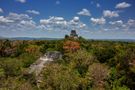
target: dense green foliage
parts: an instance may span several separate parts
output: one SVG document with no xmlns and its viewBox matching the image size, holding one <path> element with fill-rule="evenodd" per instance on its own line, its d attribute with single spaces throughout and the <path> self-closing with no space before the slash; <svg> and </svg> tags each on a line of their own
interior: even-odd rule
<svg viewBox="0 0 135 90">
<path fill-rule="evenodd" d="M 0 40 L 0 90 L 135 90 L 135 43 L 128 42 L 100 41 L 86 40 L 80 37 L 79 39 L 75 40 L 70 39 L 58 40 L 49 40 L 51 41 L 44 40 L 22 41 L 18 41 Z M 45 65 L 47 66 L 43 69 L 41 74 L 42 78 L 40 79 L 43 81 L 37 84 L 35 74 L 31 75 L 27 74 L 27 70 L 28 70 L 30 65 L 46 52 L 47 51 L 58 51 L 62 52 L 63 56 L 63 59 L 52 62 L 48 64 Z M 64 50 L 65 48 L 66 46 L 66 51 Z M 69 49 L 68 51 L 67 53 L 67 49 Z M 69 51 L 72 50 L 74 51 Z"/>
</svg>

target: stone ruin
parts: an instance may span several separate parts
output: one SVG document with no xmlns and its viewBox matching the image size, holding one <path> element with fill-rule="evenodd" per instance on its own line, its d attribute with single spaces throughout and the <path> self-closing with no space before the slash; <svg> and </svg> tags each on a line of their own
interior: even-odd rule
<svg viewBox="0 0 135 90">
<path fill-rule="evenodd" d="M 76 30 L 71 30 L 70 37 L 73 38 L 78 38 L 78 33 L 77 35 Z"/>
<path fill-rule="evenodd" d="M 58 59 L 62 59 L 62 53 L 58 51 L 47 51 L 45 55 L 46 55 L 47 58 L 52 58 L 54 60 Z"/>
</svg>

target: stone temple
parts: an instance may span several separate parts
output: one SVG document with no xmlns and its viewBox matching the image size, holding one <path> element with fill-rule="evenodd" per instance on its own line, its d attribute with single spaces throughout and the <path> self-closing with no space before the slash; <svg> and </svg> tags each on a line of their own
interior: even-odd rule
<svg viewBox="0 0 135 90">
<path fill-rule="evenodd" d="M 57 51 L 47 51 L 46 54 L 47 59 L 48 58 L 52 58 L 54 60 L 58 59 L 62 59 L 62 55 L 61 52 Z"/>
<path fill-rule="evenodd" d="M 78 38 L 78 33 L 77 35 L 76 30 L 71 30 L 70 37 L 73 38 Z"/>
</svg>

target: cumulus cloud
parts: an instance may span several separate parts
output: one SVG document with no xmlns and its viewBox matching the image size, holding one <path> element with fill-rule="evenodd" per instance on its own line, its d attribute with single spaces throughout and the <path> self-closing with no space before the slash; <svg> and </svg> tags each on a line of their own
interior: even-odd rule
<svg viewBox="0 0 135 90">
<path fill-rule="evenodd" d="M 12 12 L 8 14 L 10 15 L 6 18 L 16 21 L 25 20 L 31 20 L 33 18 L 26 14 L 22 14 L 12 13 Z"/>
<path fill-rule="evenodd" d="M 114 11 L 106 10 L 103 11 L 103 16 L 106 17 L 112 18 L 113 17 L 119 17 L 119 16 L 118 12 Z"/>
<path fill-rule="evenodd" d="M 119 3 L 114 7 L 120 9 L 130 7 L 131 5 L 131 4 L 124 2 L 120 3 Z"/>
<path fill-rule="evenodd" d="M 74 28 L 78 29 L 86 27 L 86 24 L 85 24 L 80 21 L 79 17 L 75 17 L 77 16 L 73 17 L 73 19 L 68 21 L 69 20 L 66 20 L 62 17 L 56 17 L 52 16 L 54 17 L 50 17 L 47 19 L 41 19 L 40 21 L 40 25 L 41 23 L 40 27 L 46 29 L 46 30 L 55 29 L 66 30 L 70 30 Z"/>
<path fill-rule="evenodd" d="M 110 30 L 116 30 L 117 27 L 117 30 L 129 31 L 133 31 L 135 28 L 135 20 L 134 19 L 130 19 L 126 22 L 121 21 L 123 20 L 113 21 L 111 21 L 109 22 L 110 26 L 109 25 Z"/>
<path fill-rule="evenodd" d="M 3 13 L 4 12 L 2 8 L 0 8 L 0 13 Z"/>
<path fill-rule="evenodd" d="M 100 18 L 92 18 L 90 19 L 93 24 L 95 24 L 102 25 L 106 23 L 106 20 L 102 17 Z"/>
<path fill-rule="evenodd" d="M 135 29 L 135 19 L 129 19 L 127 22 L 126 27 L 129 29 Z"/>
<path fill-rule="evenodd" d="M 34 30 L 48 30 L 61 31 L 65 31 L 73 29 L 80 30 L 84 29 L 86 27 L 86 23 L 85 25 L 84 23 L 80 21 L 79 17 L 76 16 L 71 19 L 72 20 L 67 20 L 62 17 L 58 17 L 52 16 L 46 19 L 41 19 L 39 24 L 38 24 L 27 14 L 20 14 L 11 12 L 6 16 L 0 16 L 0 30 L 15 31 L 25 31 L 29 30 L 27 31 Z"/>
<path fill-rule="evenodd" d="M 72 26 L 70 27 L 73 28 L 77 28 L 79 30 L 81 28 L 85 28 L 86 26 L 86 24 L 82 23 L 84 22 L 81 22 L 79 17 L 75 16 L 74 18 L 73 16 L 73 19 L 69 21 L 68 22 L 68 27 Z"/>
<path fill-rule="evenodd" d="M 28 10 L 25 12 L 32 14 L 39 15 L 41 13 L 39 11 L 33 10 Z"/>
<path fill-rule="evenodd" d="M 124 29 L 125 25 L 122 20 L 117 20 L 119 21 L 111 21 L 108 23 L 116 28 L 119 28 L 123 27 Z"/>
<path fill-rule="evenodd" d="M 128 21 L 124 23 L 122 20 L 114 21 L 113 22 L 111 21 L 108 23 L 115 26 L 116 28 L 116 26 L 120 26 L 124 28 L 130 28 L 134 27 L 135 29 L 135 20 L 133 19 L 129 19 Z"/>
<path fill-rule="evenodd" d="M 4 26 L 4 30 L 11 30 L 9 31 L 22 30 L 20 31 L 25 30 L 33 30 L 34 28 L 34 31 L 37 27 L 36 28 L 36 23 L 33 21 L 31 17 L 26 14 L 21 14 L 13 13 L 9 13 L 9 15 L 5 17 L 4 16 L 0 16 L 0 30 L 2 30 Z"/>
<path fill-rule="evenodd" d="M 66 30 L 67 28 L 67 21 L 62 17 L 56 17 L 52 16 L 47 19 L 41 19 L 40 22 L 41 25 L 38 26 L 43 30 Z"/>
<path fill-rule="evenodd" d="M 80 18 L 79 20 L 79 17 L 75 16 L 73 19 L 74 22 L 79 22 Z"/>
<path fill-rule="evenodd" d="M 60 24 L 65 24 L 66 26 L 66 22 L 63 17 L 57 17 L 51 16 L 53 17 L 49 17 L 49 19 L 42 19 L 41 18 L 40 23 L 44 25 L 55 24 L 59 25 Z"/>
<path fill-rule="evenodd" d="M 77 13 L 79 15 L 87 16 L 91 16 L 90 11 L 84 8 L 85 9 L 81 9 L 83 10 Z"/>
<path fill-rule="evenodd" d="M 49 19 L 41 19 L 40 22 L 41 24 L 46 25 L 55 25 L 53 24 L 58 25 L 62 25 L 60 24 L 66 25 L 67 22 L 65 21 L 63 17 L 57 17 L 51 16 L 53 17 L 49 17 Z"/>
<path fill-rule="evenodd" d="M 73 19 L 69 21 L 69 24 L 74 25 L 72 26 L 78 25 L 79 20 L 80 21 L 79 17 L 75 16 L 74 18 L 73 16 Z"/>
<path fill-rule="evenodd" d="M 135 26 L 135 20 L 133 19 L 129 19 L 127 23 L 127 24 L 131 26 Z"/>
<path fill-rule="evenodd" d="M 119 21 L 112 21 L 114 22 L 110 21 L 109 24 L 114 25 L 123 25 L 123 21 L 121 20 L 117 20 Z"/>
<path fill-rule="evenodd" d="M 55 21 L 64 21 L 64 18 L 62 17 L 51 17 L 50 19 L 54 20 Z"/>
<path fill-rule="evenodd" d="M 81 25 L 80 23 L 80 28 L 82 28 L 86 27 L 86 24 L 82 23 Z"/>
<path fill-rule="evenodd" d="M 20 25 L 32 28 L 36 28 L 36 23 L 32 20 L 27 21 L 23 20 L 21 22 L 20 20 Z"/>
<path fill-rule="evenodd" d="M 46 25 L 50 23 L 50 21 L 46 19 L 41 19 L 40 22 L 41 24 Z"/>
<path fill-rule="evenodd" d="M 9 14 L 7 17 L 9 19 L 14 21 L 14 24 L 22 26 L 23 24 L 24 27 L 27 26 L 31 27 L 32 25 L 32 27 L 35 26 L 36 23 L 32 20 L 32 17 L 28 16 L 30 15 L 24 14 L 10 13 Z"/>
<path fill-rule="evenodd" d="M 7 18 L 3 16 L 0 16 L 0 21 L 1 25 L 2 23 L 7 24 L 5 23 L 10 23 L 14 22 L 14 21 Z"/>
<path fill-rule="evenodd" d="M 15 0 L 21 3 L 25 3 L 27 1 L 25 0 Z"/>
</svg>

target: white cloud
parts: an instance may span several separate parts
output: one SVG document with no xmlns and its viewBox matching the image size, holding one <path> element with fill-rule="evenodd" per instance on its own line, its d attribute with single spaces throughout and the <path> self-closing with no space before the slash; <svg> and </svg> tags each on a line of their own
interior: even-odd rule
<svg viewBox="0 0 135 90">
<path fill-rule="evenodd" d="M 80 23 L 80 28 L 82 28 L 86 27 L 86 24 L 82 23 L 81 25 Z"/>
<path fill-rule="evenodd" d="M 36 23 L 32 20 L 33 19 L 26 14 L 21 14 L 13 13 L 9 13 L 9 15 L 5 17 L 4 16 L 0 16 L 0 30 L 4 30 L 2 29 L 6 30 L 14 31 L 21 30 L 19 31 L 31 30 L 35 30 L 37 27 Z"/>
<path fill-rule="evenodd" d="M 74 18 L 68 22 L 72 25 L 78 25 L 79 20 L 80 21 L 79 17 L 75 16 L 76 17 L 72 17 Z"/>
<path fill-rule="evenodd" d="M 30 17 L 30 16 L 26 14 L 22 14 L 14 13 L 10 12 L 12 13 L 8 13 L 10 14 L 8 15 L 4 17 L 5 16 L 0 16 L 0 30 L 15 31 L 20 31 L 35 30 L 46 30 L 63 31 L 63 30 L 65 31 L 73 29 L 80 30 L 84 29 L 86 27 L 86 23 L 85 25 L 84 23 L 80 21 L 79 17 L 74 17 L 70 20 L 66 20 L 62 17 L 57 17 L 53 16 L 48 18 L 49 19 L 41 19 L 39 24 L 37 24 L 37 23 L 33 21 L 32 17 Z"/>
<path fill-rule="evenodd" d="M 4 12 L 2 8 L 0 8 L 0 13 L 3 13 Z"/>
<path fill-rule="evenodd" d="M 124 2 L 120 3 L 119 3 L 114 7 L 120 9 L 130 7 L 131 5 L 131 4 Z"/>
<path fill-rule="evenodd" d="M 66 20 L 62 17 L 56 17 L 52 16 L 54 17 L 50 17 L 47 19 L 41 19 L 40 22 L 41 25 L 40 26 L 41 28 L 46 30 L 50 30 L 54 29 L 55 31 L 55 29 L 64 30 L 70 30 L 74 28 L 78 29 L 79 30 L 82 28 L 86 27 L 86 24 L 82 23 L 79 18 L 80 17 L 76 17 L 76 16 L 72 18 L 74 19 L 67 21 L 69 20 Z"/>
<path fill-rule="evenodd" d="M 103 12 L 104 17 L 109 17 L 110 18 L 115 17 L 119 17 L 119 16 L 118 12 L 115 11 L 105 10 Z"/>
<path fill-rule="evenodd" d="M 88 10 L 84 8 L 85 9 L 81 9 L 83 10 L 77 13 L 79 15 L 87 16 L 91 16 L 90 12 L 88 11 L 90 10 Z"/>
<path fill-rule="evenodd" d="M 73 21 L 78 22 L 79 22 L 79 17 L 75 16 L 73 19 Z"/>
<path fill-rule="evenodd" d="M 135 31 L 135 19 L 129 19 L 127 22 L 126 26 L 125 27 L 129 29 L 134 29 Z"/>
<path fill-rule="evenodd" d="M 130 31 L 131 31 L 135 30 L 135 20 L 133 19 L 129 19 L 128 21 L 124 23 L 122 20 L 114 21 L 110 21 L 109 24 L 112 25 L 108 27 L 111 28 L 113 31 L 115 28 L 115 31 L 117 27 L 118 29 L 117 30 Z"/>
<path fill-rule="evenodd" d="M 27 1 L 25 0 L 15 0 L 21 3 L 25 3 Z"/>
<path fill-rule="evenodd" d="M 96 4 L 96 5 L 98 8 L 101 7 L 99 3 Z"/>
<path fill-rule="evenodd" d="M 24 28 L 24 26 L 28 28 L 36 28 L 36 23 L 32 20 L 27 21 L 23 20 L 20 22 L 20 26 L 21 24 Z"/>
<path fill-rule="evenodd" d="M 109 24 L 114 25 L 120 25 L 118 26 L 123 25 L 123 21 L 121 20 L 117 20 L 119 21 L 112 21 L 114 22 L 110 21 Z"/>
<path fill-rule="evenodd" d="M 79 30 L 83 28 L 83 29 L 87 27 L 87 25 L 82 22 L 81 22 L 79 17 L 75 16 L 76 17 L 72 17 L 74 18 L 66 23 L 68 23 L 68 28 L 69 26 L 71 30 L 72 29 L 74 28 L 78 30 Z"/>
<path fill-rule="evenodd" d="M 41 24 L 46 25 L 50 23 L 50 21 L 45 19 L 41 19 L 40 22 Z"/>
<path fill-rule="evenodd" d="M 93 24 L 97 24 L 102 25 L 106 23 L 106 20 L 102 17 L 100 18 L 92 18 L 90 19 Z"/>
<path fill-rule="evenodd" d="M 135 20 L 133 19 L 129 19 L 127 23 L 127 24 L 131 26 L 135 26 Z"/>
<path fill-rule="evenodd" d="M 62 24 L 66 25 L 67 22 L 65 21 L 63 17 L 56 17 L 52 16 L 54 17 L 49 17 L 49 19 L 42 19 L 41 18 L 40 23 L 44 25 L 53 24 L 54 25 L 55 24 L 59 25 Z"/>
<path fill-rule="evenodd" d="M 41 13 L 39 11 L 33 10 L 28 10 L 25 12 L 32 14 L 39 15 Z"/>
<path fill-rule="evenodd" d="M 114 21 L 113 22 L 111 21 L 108 23 L 112 25 L 115 27 L 119 26 L 120 27 L 124 29 L 125 28 L 133 28 L 134 27 L 135 29 L 135 20 L 133 19 L 129 19 L 125 24 L 122 20 Z"/>
<path fill-rule="evenodd" d="M 66 20 L 62 17 L 56 17 L 52 16 L 47 19 L 41 19 L 40 21 L 40 25 L 38 27 L 43 30 L 66 30 L 67 28 L 67 24 L 68 24 Z"/>
<path fill-rule="evenodd" d="M 50 18 L 56 21 L 64 21 L 64 18 L 62 17 L 52 17 Z"/>
<path fill-rule="evenodd" d="M 0 23 L 5 23 L 3 24 L 10 23 L 14 22 L 15 21 L 5 18 L 7 17 L 1 16 L 0 17 Z"/>
<path fill-rule="evenodd" d="M 8 14 L 10 15 L 6 18 L 16 21 L 27 20 L 31 20 L 33 18 L 26 14 L 22 14 L 12 13 L 12 12 Z"/>
</svg>

